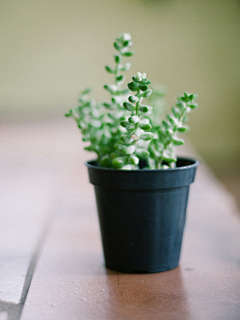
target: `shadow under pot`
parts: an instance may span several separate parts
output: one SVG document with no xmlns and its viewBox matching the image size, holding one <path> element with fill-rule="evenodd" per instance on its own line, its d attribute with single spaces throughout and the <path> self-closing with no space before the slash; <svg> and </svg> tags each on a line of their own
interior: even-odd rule
<svg viewBox="0 0 240 320">
<path fill-rule="evenodd" d="M 153 170 L 149 169 L 125 171 L 99 167 L 96 161 L 90 161 L 86 163 L 90 181 L 94 186 L 97 205 L 100 228 L 106 267 L 112 270 L 129 273 L 148 273 L 159 272 L 169 270 L 178 266 L 180 256 L 182 240 L 186 217 L 186 211 L 190 184 L 194 181 L 195 173 L 199 161 L 185 158 L 178 158 L 176 169 L 159 169 Z"/>
</svg>

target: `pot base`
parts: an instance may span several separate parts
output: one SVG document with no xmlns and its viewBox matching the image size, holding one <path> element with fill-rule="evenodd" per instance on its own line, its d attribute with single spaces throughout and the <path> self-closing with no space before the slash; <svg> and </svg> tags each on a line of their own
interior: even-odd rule
<svg viewBox="0 0 240 320">
<path fill-rule="evenodd" d="M 122 268 L 118 266 L 114 266 L 108 265 L 106 263 L 106 268 L 118 272 L 136 274 L 142 274 L 155 273 L 167 271 L 171 270 L 177 267 L 178 267 L 179 261 L 177 261 L 163 265 L 152 266 L 147 268 L 136 269 L 126 268 Z"/>
</svg>

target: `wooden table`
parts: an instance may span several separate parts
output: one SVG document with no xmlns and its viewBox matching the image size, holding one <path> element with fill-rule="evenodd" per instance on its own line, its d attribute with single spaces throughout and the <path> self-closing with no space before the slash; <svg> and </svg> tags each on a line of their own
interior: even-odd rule
<svg viewBox="0 0 240 320">
<path fill-rule="evenodd" d="M 65 319 L 96 320 L 133 320 L 150 319 L 179 320 L 221 319 L 240 320 L 240 219 L 233 199 L 207 168 L 202 164 L 197 173 L 196 182 L 191 186 L 187 221 L 180 264 L 178 268 L 167 272 L 152 274 L 125 274 L 107 270 L 104 266 L 93 189 L 88 181 L 87 172 L 83 162 L 89 158 L 89 154 L 83 151 L 79 133 L 71 120 L 36 123 L 6 123 L 1 125 L 0 204 L 0 320 L 57 320 Z M 187 154 L 186 149 L 181 149 L 181 155 Z"/>
</svg>

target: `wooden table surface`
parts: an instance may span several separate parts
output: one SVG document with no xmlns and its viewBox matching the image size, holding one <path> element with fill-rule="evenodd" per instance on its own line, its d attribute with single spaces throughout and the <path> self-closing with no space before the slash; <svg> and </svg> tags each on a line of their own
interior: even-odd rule
<svg viewBox="0 0 240 320">
<path fill-rule="evenodd" d="M 150 274 L 125 274 L 108 270 L 104 266 L 93 188 L 88 182 L 87 171 L 83 164 L 89 158 L 89 154 L 83 151 L 80 136 L 72 121 L 67 119 L 62 121 L 29 123 L 9 123 L 1 124 L 0 134 L 1 154 L 0 172 L 1 176 L 0 185 L 0 320 L 59 320 L 63 319 L 98 320 L 133 320 L 150 319 L 179 320 L 221 319 L 240 320 L 240 217 L 232 197 L 203 164 L 198 169 L 195 183 L 191 186 L 186 227 L 180 264 L 176 269 L 162 273 Z M 181 156 L 190 153 L 185 149 L 180 149 Z"/>
</svg>

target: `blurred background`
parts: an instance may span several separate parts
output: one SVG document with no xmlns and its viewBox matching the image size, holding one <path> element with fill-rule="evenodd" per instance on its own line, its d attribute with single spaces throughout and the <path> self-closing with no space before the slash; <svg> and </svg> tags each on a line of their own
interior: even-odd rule
<svg viewBox="0 0 240 320">
<path fill-rule="evenodd" d="M 59 121 L 69 109 L 77 106 L 77 96 L 79 91 L 86 87 L 92 86 L 94 95 L 99 102 L 109 98 L 103 88 L 103 84 L 112 82 L 111 76 L 105 72 L 104 65 L 113 63 L 113 41 L 120 33 L 129 32 L 133 37 L 135 56 L 128 59 L 132 64 L 132 69 L 127 75 L 127 81 L 138 71 L 147 73 L 148 78 L 167 87 L 169 92 L 167 99 L 169 107 L 175 102 L 177 96 L 185 91 L 197 93 L 199 108 L 190 115 L 191 131 L 189 135 L 193 146 L 214 171 L 237 196 L 237 190 L 240 186 L 239 179 L 240 173 L 240 111 L 239 104 L 240 66 L 239 62 L 240 36 L 240 0 L 134 0 L 130 1 L 122 0 L 70 0 L 1 0 L 0 27 L 1 36 L 0 61 L 1 87 L 1 122 L 3 126 L 10 123 L 16 127 L 20 123 L 26 124 Z M 75 124 L 66 119 L 70 126 Z"/>
</svg>

